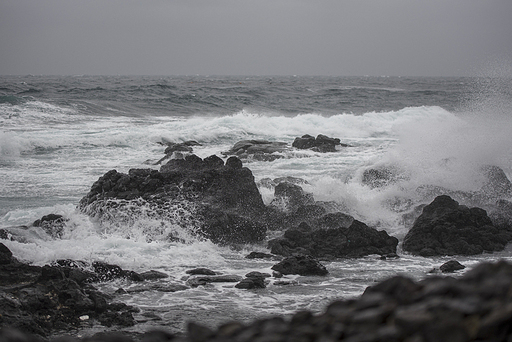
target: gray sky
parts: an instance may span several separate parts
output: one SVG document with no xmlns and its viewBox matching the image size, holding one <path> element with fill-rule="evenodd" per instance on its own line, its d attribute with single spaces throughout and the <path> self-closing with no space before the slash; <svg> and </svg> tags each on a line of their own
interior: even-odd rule
<svg viewBox="0 0 512 342">
<path fill-rule="evenodd" d="M 440 76 L 472 75 L 492 60 L 512 61 L 512 0 L 205 0 L 0 0 L 0 74 L 80 74 L 165 75 L 188 74 L 215 75 L 361 75 Z"/>
</svg>

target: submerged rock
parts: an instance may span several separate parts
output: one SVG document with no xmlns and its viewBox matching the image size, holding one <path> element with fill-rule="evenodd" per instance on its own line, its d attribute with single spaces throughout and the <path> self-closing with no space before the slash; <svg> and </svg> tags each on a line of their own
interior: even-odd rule
<svg viewBox="0 0 512 342">
<path fill-rule="evenodd" d="M 423 256 L 446 255 L 469 255 L 480 254 L 486 251 L 490 252 L 503 250 L 508 242 L 512 240 L 512 231 L 510 227 L 501 228 L 495 227 L 484 209 L 476 208 L 469 208 L 460 204 L 449 196 L 443 195 L 435 198 L 433 202 L 423 208 L 423 212 L 416 220 L 413 226 L 404 238 L 403 246 L 404 251 Z"/>
</svg>

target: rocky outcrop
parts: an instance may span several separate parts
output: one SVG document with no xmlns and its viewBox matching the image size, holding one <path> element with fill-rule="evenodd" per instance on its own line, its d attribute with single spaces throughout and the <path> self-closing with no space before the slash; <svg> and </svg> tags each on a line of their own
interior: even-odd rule
<svg viewBox="0 0 512 342">
<path fill-rule="evenodd" d="M 160 171 L 149 169 L 131 169 L 127 175 L 112 169 L 94 183 L 90 191 L 79 203 L 79 210 L 99 220 L 130 221 L 144 207 L 144 213 L 158 219 L 171 220 L 173 224 L 181 225 L 185 229 L 192 229 L 191 233 L 207 238 L 216 243 L 228 244 L 233 243 L 252 243 L 260 241 L 265 237 L 267 227 L 262 219 L 267 211 L 250 170 L 244 167 L 238 158 L 232 156 L 225 162 L 215 155 L 203 159 L 191 154 L 184 159 L 173 159 L 161 167 Z"/>
<path fill-rule="evenodd" d="M 416 219 L 413 226 L 404 238 L 403 247 L 404 251 L 423 256 L 446 255 L 470 255 L 503 250 L 506 244 L 512 240 L 512 230 L 511 226 L 501 227 L 495 227 L 484 209 L 476 208 L 470 208 L 460 204 L 447 195 L 442 195 L 435 198 L 433 202 L 423 208 L 422 214 Z"/>
<path fill-rule="evenodd" d="M 350 145 L 342 144 L 339 138 L 331 138 L 321 134 L 316 137 L 306 134 L 301 137 L 297 137 L 292 144 L 292 147 L 299 149 L 309 149 L 316 152 L 323 152 L 321 153 L 330 152 L 337 152 L 336 146 L 348 147 Z"/>
<path fill-rule="evenodd" d="M 273 142 L 265 140 L 243 140 L 236 143 L 229 151 L 223 152 L 223 155 L 227 156 L 231 156 L 235 155 L 240 158 L 245 159 L 250 159 L 262 161 L 272 161 L 277 159 L 284 158 L 284 156 L 278 153 L 288 150 L 287 143 L 283 142 Z"/>
<path fill-rule="evenodd" d="M 288 213 L 296 211 L 300 207 L 313 204 L 315 203 L 313 195 L 309 193 L 304 192 L 301 186 L 286 181 L 276 184 L 274 191 L 274 198 L 271 203 L 270 206 L 274 207 L 279 210 Z"/>
<path fill-rule="evenodd" d="M 212 329 L 197 323 L 189 323 L 185 334 L 180 336 L 161 330 L 155 330 L 145 333 L 138 341 L 148 342 L 159 341 L 180 341 L 184 342 L 203 341 L 224 341 L 228 342 L 243 341 L 421 341 L 456 342 L 483 341 L 509 341 L 512 336 L 512 329 L 510 323 L 512 317 L 510 289 L 512 285 L 512 264 L 505 261 L 494 263 L 482 263 L 459 278 L 432 276 L 418 282 L 403 276 L 395 276 L 367 288 L 363 295 L 356 299 L 334 301 L 322 312 L 317 314 L 306 310 L 297 312 L 289 319 L 277 316 L 259 319 L 252 322 L 228 322 Z M 7 342 L 32 341 L 26 334 L 3 329 L 0 333 L 0 340 Z M 132 338 L 111 333 L 104 333 L 91 339 L 104 342 L 116 341 L 133 342 Z M 72 338 L 65 341 L 76 342 L 81 340 Z"/>
<path fill-rule="evenodd" d="M 326 214 L 315 220 L 310 224 L 303 222 L 297 227 L 289 229 L 285 232 L 283 237 L 275 239 L 269 241 L 269 247 L 272 253 L 285 256 L 289 256 L 295 254 L 304 254 L 319 258 L 325 258 L 330 259 L 337 258 L 360 257 L 372 254 L 378 254 L 382 255 L 395 254 L 398 241 L 395 237 L 391 237 L 384 231 L 379 231 L 366 225 L 359 221 L 355 220 L 350 216 L 340 213 Z"/>
<path fill-rule="evenodd" d="M 40 336 L 47 336 L 57 330 L 71 330 L 81 325 L 83 321 L 94 320 L 105 326 L 131 326 L 135 324 L 132 313 L 139 310 L 121 303 L 111 303 L 111 299 L 90 285 L 91 279 L 99 279 L 101 275 L 79 270 L 78 268 L 46 265 L 42 267 L 27 265 L 16 260 L 8 248 L 0 242 L 0 327 L 9 327 Z"/>
<path fill-rule="evenodd" d="M 329 273 L 324 265 L 323 265 L 315 259 L 308 255 L 295 255 L 284 259 L 280 262 L 272 267 L 271 269 L 285 275 L 291 274 L 295 274 L 305 276 L 324 276 Z"/>
</svg>

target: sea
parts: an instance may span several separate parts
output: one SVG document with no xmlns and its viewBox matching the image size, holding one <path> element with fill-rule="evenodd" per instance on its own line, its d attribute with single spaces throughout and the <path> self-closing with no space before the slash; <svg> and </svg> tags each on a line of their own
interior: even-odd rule
<svg viewBox="0 0 512 342">
<path fill-rule="evenodd" d="M 461 77 L 199 76 L 0 76 L 0 228 L 9 228 L 18 238 L 1 240 L 19 260 L 36 265 L 50 264 L 60 259 L 107 262 L 138 272 L 155 270 L 168 274 L 169 278 L 141 283 L 120 279 L 94 285 L 118 301 L 138 307 L 140 312 L 133 314 L 138 324 L 124 331 L 140 332 L 159 327 L 174 332 L 183 331 L 190 320 L 212 327 L 231 320 L 246 321 L 276 315 L 288 317 L 299 310 L 322 311 L 334 300 L 354 298 L 362 294 L 366 287 L 400 273 L 418 280 L 431 275 L 430 271 L 454 258 L 469 268 L 480 262 L 512 258 L 512 247 L 500 252 L 475 256 L 426 258 L 403 253 L 401 244 L 412 223 L 403 217 L 417 206 L 433 200 L 416 190 L 425 185 L 463 191 L 477 191 L 484 181 L 479 171 L 483 165 L 498 165 L 512 180 L 512 78 L 496 76 Z M 328 154 L 291 148 L 274 161 L 244 160 L 244 165 L 252 171 L 265 204 L 271 204 L 274 190 L 261 180 L 290 176 L 304 179 L 303 188 L 317 200 L 334 203 L 344 212 L 367 224 L 399 238 L 398 259 L 381 260 L 378 256 L 322 262 L 330 273 L 325 277 L 286 276 L 280 279 L 268 278 L 266 289 L 244 290 L 235 288 L 233 283 L 214 283 L 171 293 L 168 285 L 185 284 L 188 269 L 203 267 L 225 274 L 242 276 L 251 271 L 270 273 L 275 260 L 244 258 L 252 251 L 269 252 L 265 243 L 233 247 L 220 246 L 186 233 L 186 228 L 172 227 L 173 223 L 156 220 L 142 210 L 127 223 L 98 223 L 77 210 L 77 204 L 100 176 L 113 169 L 123 173 L 132 168 L 160 168 L 156 163 L 164 156 L 165 143 L 195 140 L 194 153 L 202 158 L 215 154 L 220 157 L 238 141 L 252 139 L 284 142 L 291 146 L 294 139 L 307 134 L 335 137 L 348 146 Z M 400 169 L 405 176 L 381 187 L 371 187 L 362 182 L 364 170 L 381 167 Z M 32 222 L 50 213 L 62 215 L 68 220 L 61 238 L 51 237 L 39 228 L 31 227 Z M 182 229 L 184 238 L 178 242 L 166 240 L 165 229 Z M 107 329 L 85 320 L 77 335 Z M 283 233 L 269 231 L 269 239 Z M 119 288 L 125 289 L 127 293 L 116 293 Z"/>
</svg>

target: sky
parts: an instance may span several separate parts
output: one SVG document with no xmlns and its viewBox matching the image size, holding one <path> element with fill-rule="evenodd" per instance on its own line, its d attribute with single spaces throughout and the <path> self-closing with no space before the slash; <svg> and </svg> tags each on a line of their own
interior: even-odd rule
<svg viewBox="0 0 512 342">
<path fill-rule="evenodd" d="M 405 76 L 471 76 L 490 63 L 499 60 L 506 64 L 512 62 L 512 0 L 222 0 L 0 0 L 0 75 L 196 75 L 262 75 Z"/>
</svg>

